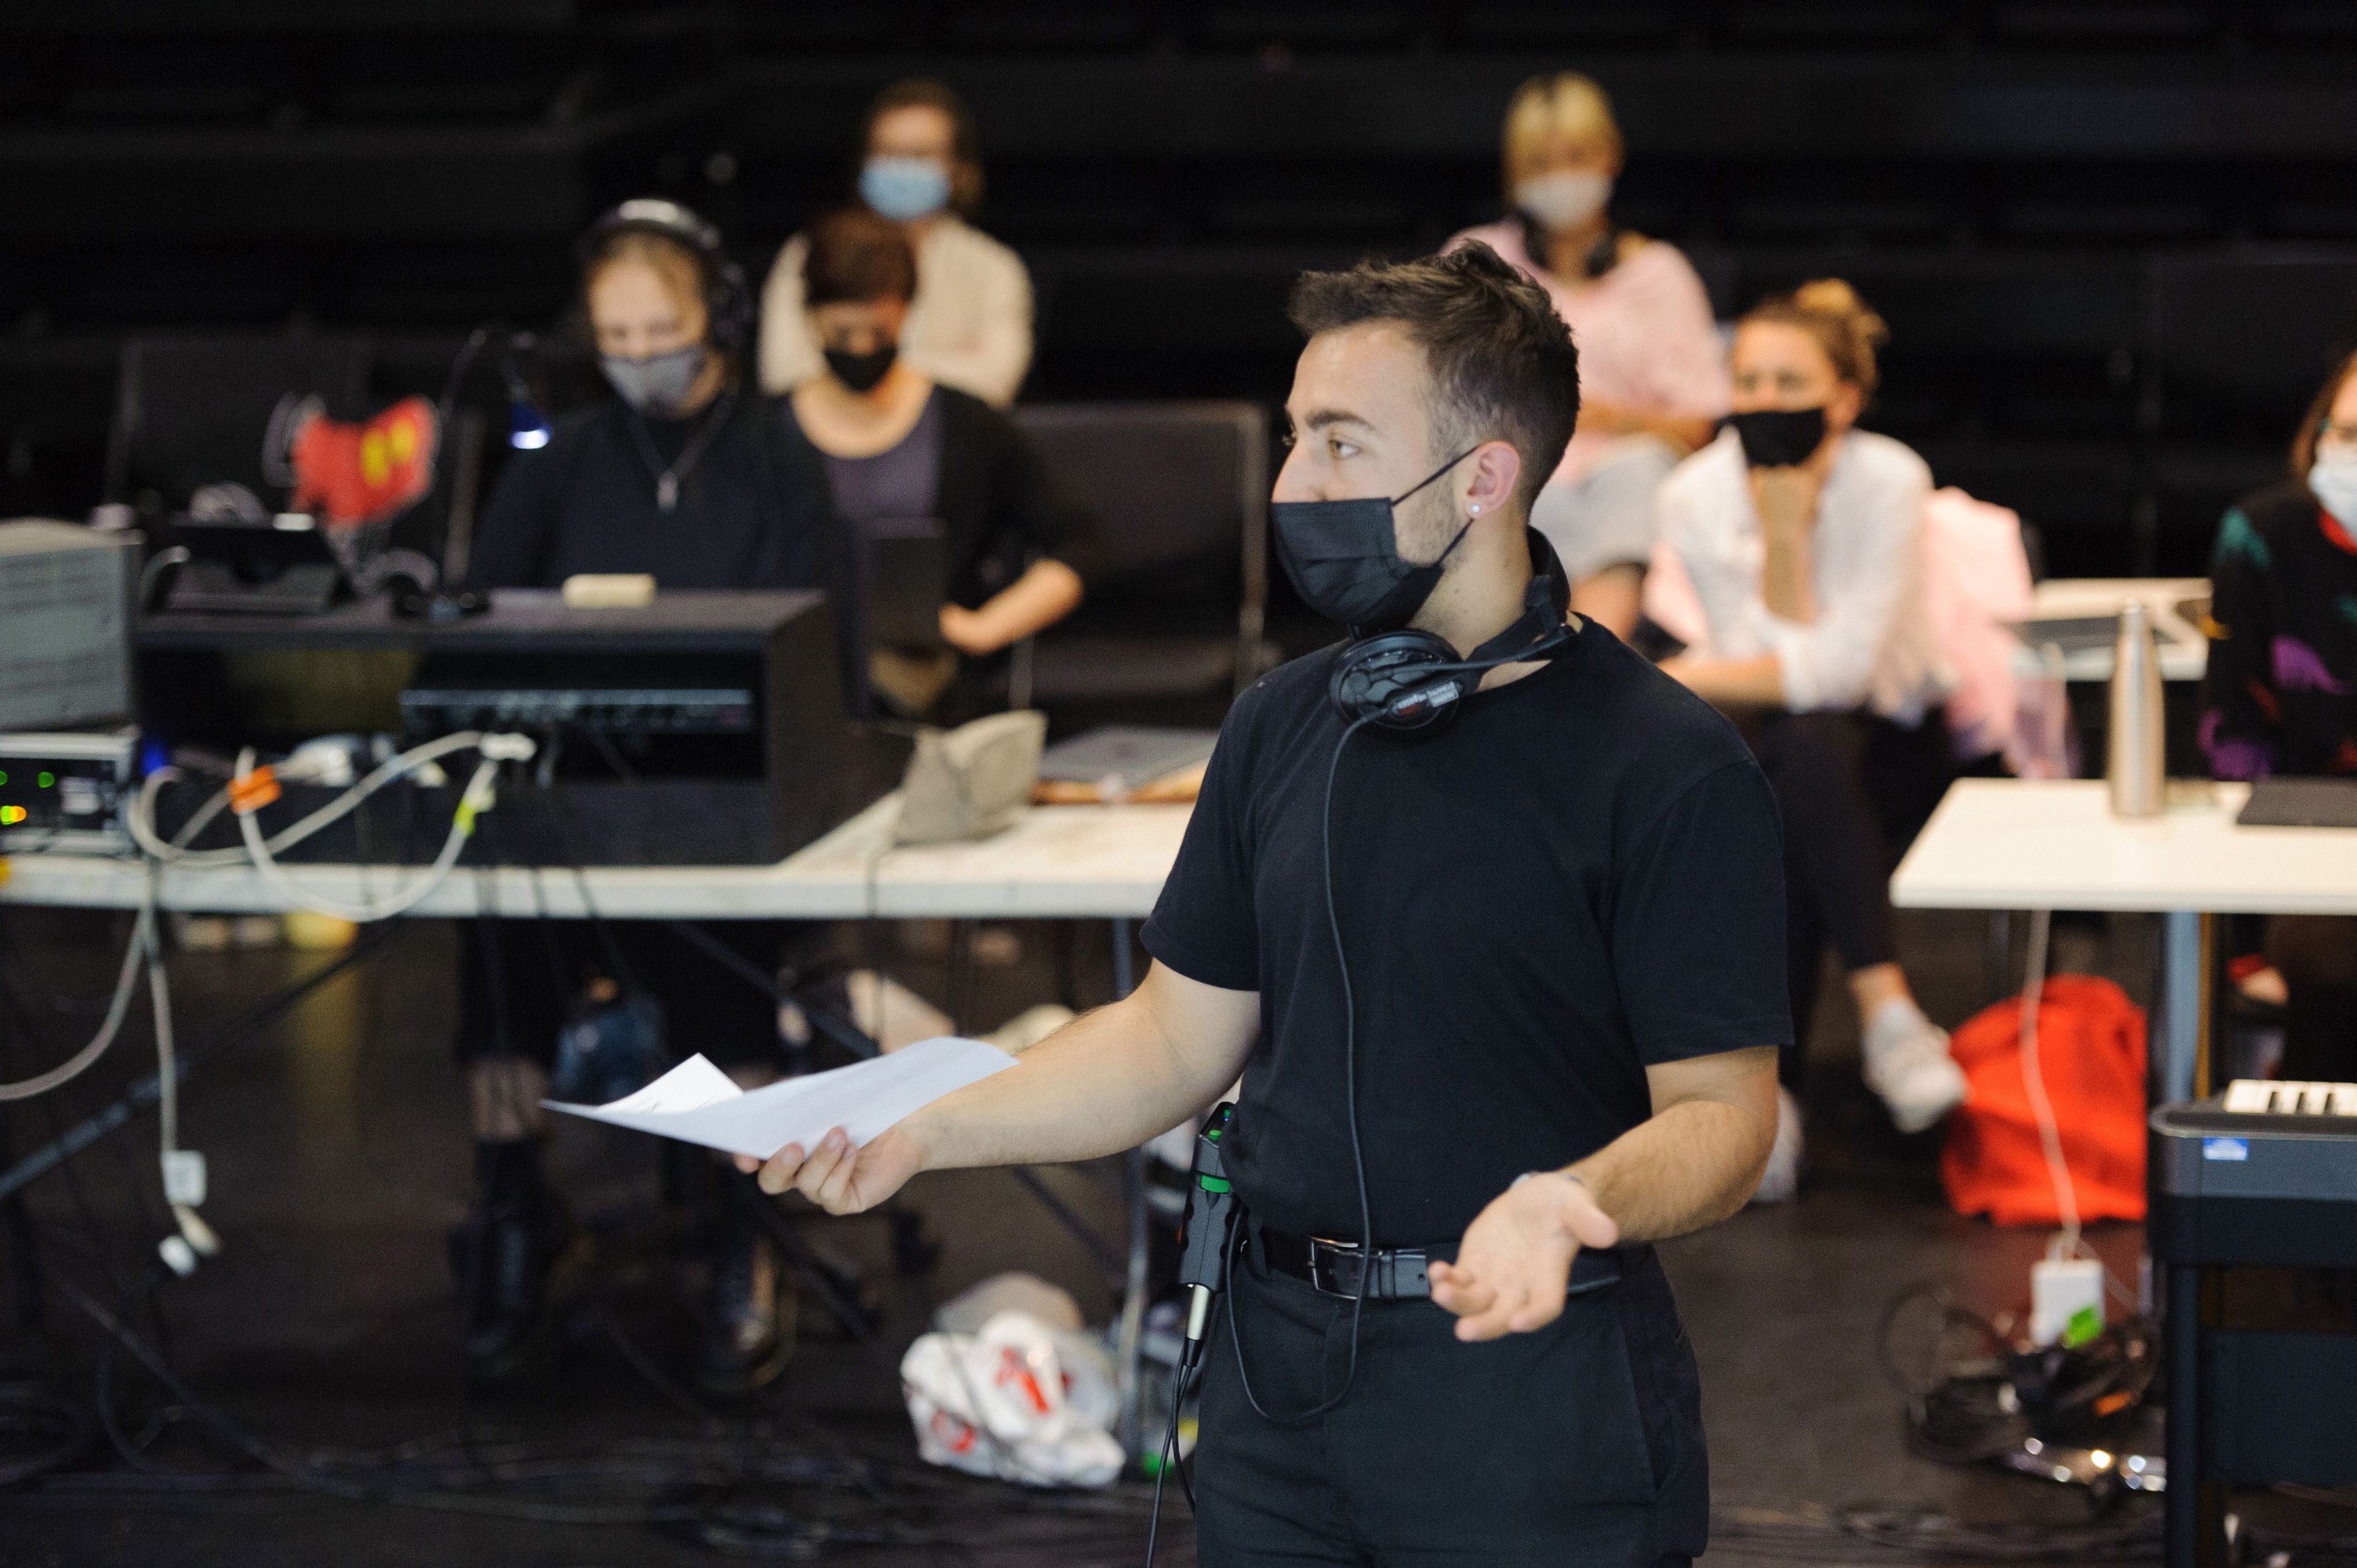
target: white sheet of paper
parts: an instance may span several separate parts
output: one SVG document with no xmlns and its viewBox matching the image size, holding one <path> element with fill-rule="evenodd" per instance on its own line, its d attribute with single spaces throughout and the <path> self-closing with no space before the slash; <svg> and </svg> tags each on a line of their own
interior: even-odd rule
<svg viewBox="0 0 2357 1568">
<path fill-rule="evenodd" d="M 1015 1058 L 980 1040 L 944 1036 L 919 1042 L 889 1055 L 745 1091 L 700 1055 L 692 1057 L 634 1094 L 602 1106 L 544 1101 L 547 1108 L 731 1153 L 766 1158 L 791 1142 L 812 1148 L 833 1128 L 842 1126 L 856 1147 L 934 1100 L 1015 1065 Z"/>
</svg>

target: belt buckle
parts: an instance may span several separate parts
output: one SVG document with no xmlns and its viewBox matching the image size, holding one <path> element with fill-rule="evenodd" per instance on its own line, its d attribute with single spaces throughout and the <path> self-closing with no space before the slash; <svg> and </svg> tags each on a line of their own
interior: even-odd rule
<svg viewBox="0 0 2357 1568">
<path fill-rule="evenodd" d="M 1360 1251 L 1355 1243 L 1337 1241 L 1323 1238 L 1311 1237 L 1308 1249 L 1308 1272 L 1312 1287 L 1325 1294 L 1336 1295 L 1354 1295 L 1358 1287 L 1354 1284 L 1346 1288 L 1326 1265 L 1327 1260 L 1345 1255 L 1355 1256 Z"/>
</svg>

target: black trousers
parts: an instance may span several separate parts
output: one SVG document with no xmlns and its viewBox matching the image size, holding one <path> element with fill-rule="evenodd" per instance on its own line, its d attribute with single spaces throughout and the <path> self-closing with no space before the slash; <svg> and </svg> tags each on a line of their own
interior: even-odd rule
<svg viewBox="0 0 2357 1568">
<path fill-rule="evenodd" d="M 1786 882 L 1788 976 L 1796 1044 L 1783 1052 L 1781 1073 L 1788 1086 L 1797 1086 L 1803 1045 L 1808 1037 L 1823 952 L 1829 941 L 1848 972 L 1896 960 L 1887 878 L 1955 772 L 1946 726 L 1934 714 L 1911 730 L 1867 711 L 1794 713 L 1776 711 L 1760 716 L 1748 736 L 1775 794 L 1782 821 Z"/>
<path fill-rule="evenodd" d="M 1505 1568 L 1672 1568 L 1702 1552 L 1707 1540 L 1708 1488 L 1696 1370 L 1660 1266 L 1648 1251 L 1620 1283 L 1573 1297 L 1555 1325 L 1477 1346 L 1454 1340 L 1454 1316 L 1426 1300 L 1367 1305 L 1354 1383 L 1341 1406 L 1308 1423 L 1286 1424 L 1258 1416 L 1245 1396 L 1230 1316 L 1259 1403 L 1277 1416 L 1308 1408 L 1342 1384 L 1350 1352 L 1351 1304 L 1259 1268 L 1246 1250 L 1207 1338 L 1200 1444 L 1193 1466 L 1201 1568 L 1255 1568 L 1262 1564 L 1464 1565 Z"/>
</svg>

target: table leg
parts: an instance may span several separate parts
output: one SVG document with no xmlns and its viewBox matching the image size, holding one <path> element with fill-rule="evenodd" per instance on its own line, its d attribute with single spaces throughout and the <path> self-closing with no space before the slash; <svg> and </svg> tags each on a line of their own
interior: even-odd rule
<svg viewBox="0 0 2357 1568">
<path fill-rule="evenodd" d="M 2202 1386 L 2202 1330 L 2215 1305 L 2204 1299 L 2206 1272 L 2199 1267 L 2172 1264 L 2168 1273 L 2169 1315 L 2164 1339 L 2169 1393 L 2165 1438 L 2164 1568 L 2218 1568 L 2228 1560 L 2224 1487 L 2202 1477 L 2207 1390 Z"/>
<path fill-rule="evenodd" d="M 1148 1284 L 1149 1226 L 1146 1191 L 1146 1151 L 1140 1146 L 1124 1155 L 1123 1183 L 1128 1226 L 1126 1269 L 1116 1351 L 1119 1420 L 1117 1436 L 1127 1454 L 1140 1454 L 1140 1399 L 1142 1332 Z M 1125 997 L 1135 987 L 1129 919 L 1118 917 L 1111 922 L 1116 991 Z"/>
<path fill-rule="evenodd" d="M 2020 991 L 2020 983 L 2012 973 L 2011 938 L 2011 910 L 1991 910 L 1986 917 L 1984 954 L 1986 1004 L 1999 1002 Z"/>
<path fill-rule="evenodd" d="M 2148 1069 L 2155 1105 L 2176 1104 L 2193 1098 L 2202 1025 L 2202 916 L 2191 911 L 2171 911 L 2164 916 L 2158 991 L 2161 1020 Z"/>
</svg>

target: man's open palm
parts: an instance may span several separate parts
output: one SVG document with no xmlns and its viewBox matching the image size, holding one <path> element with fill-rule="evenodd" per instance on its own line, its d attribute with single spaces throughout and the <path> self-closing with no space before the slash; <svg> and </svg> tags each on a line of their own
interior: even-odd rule
<svg viewBox="0 0 2357 1568">
<path fill-rule="evenodd" d="M 1609 1248 L 1619 1241 L 1618 1225 L 1598 1208 L 1586 1185 L 1551 1173 L 1521 1182 L 1491 1201 L 1466 1231 L 1455 1264 L 1434 1262 L 1428 1269 L 1434 1302 L 1458 1316 L 1456 1337 L 1467 1343 L 1492 1339 L 1508 1333 L 1531 1332 L 1554 1321 L 1563 1310 L 1572 1263 L 1581 1247 Z"/>
</svg>

